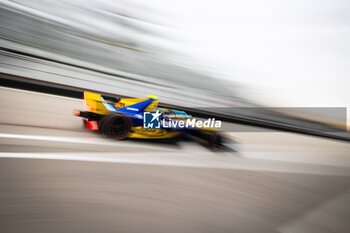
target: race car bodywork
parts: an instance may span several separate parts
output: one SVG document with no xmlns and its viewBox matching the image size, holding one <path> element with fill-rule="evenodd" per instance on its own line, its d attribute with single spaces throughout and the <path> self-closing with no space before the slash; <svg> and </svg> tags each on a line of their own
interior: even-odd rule
<svg viewBox="0 0 350 233">
<path fill-rule="evenodd" d="M 229 139 L 217 130 L 210 128 L 197 127 L 177 128 L 166 128 L 162 127 L 158 128 L 144 128 L 144 112 L 155 112 L 163 114 L 173 114 L 177 116 L 182 115 L 185 119 L 190 117 L 186 112 L 169 109 L 158 108 L 158 97 L 151 95 L 146 98 L 140 98 L 134 99 L 109 97 L 94 93 L 88 92 L 84 92 L 84 105 L 85 111 L 74 110 L 74 115 L 78 116 L 83 118 L 83 123 L 88 130 L 98 131 L 107 137 L 119 140 L 127 138 L 148 139 L 176 139 L 188 136 L 192 136 L 205 141 L 212 146 L 220 146 Z M 174 121 L 180 121 L 184 119 L 173 118 L 167 120 Z"/>
</svg>

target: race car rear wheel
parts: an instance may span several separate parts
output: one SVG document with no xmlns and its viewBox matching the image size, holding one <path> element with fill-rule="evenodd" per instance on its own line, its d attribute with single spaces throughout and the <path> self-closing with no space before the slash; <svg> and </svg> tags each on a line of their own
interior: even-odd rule
<svg viewBox="0 0 350 233">
<path fill-rule="evenodd" d="M 120 113 L 116 113 L 116 114 L 107 115 L 106 117 L 102 119 L 100 123 L 100 127 L 99 127 L 102 134 L 107 137 L 118 140 L 121 140 L 127 137 L 128 133 L 130 132 L 131 124 L 130 118 Z"/>
</svg>

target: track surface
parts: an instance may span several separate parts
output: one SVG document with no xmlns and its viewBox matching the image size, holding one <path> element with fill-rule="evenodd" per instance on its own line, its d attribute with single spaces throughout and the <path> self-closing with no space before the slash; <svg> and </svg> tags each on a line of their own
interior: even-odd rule
<svg viewBox="0 0 350 233">
<path fill-rule="evenodd" d="M 83 103 L 79 100 L 5 88 L 1 88 L 0 143 L 0 232 L 288 232 L 348 232 L 350 219 L 350 144 L 331 140 L 280 132 L 234 133 L 243 141 L 239 153 L 216 153 L 194 143 L 165 144 L 130 141 L 114 142 L 83 130 L 81 126 L 81 120 L 72 115 L 73 109 L 80 109 Z"/>
</svg>

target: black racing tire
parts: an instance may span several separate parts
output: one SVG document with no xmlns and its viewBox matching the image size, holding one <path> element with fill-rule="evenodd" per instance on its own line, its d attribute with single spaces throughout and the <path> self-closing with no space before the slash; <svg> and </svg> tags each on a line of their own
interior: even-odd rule
<svg viewBox="0 0 350 233">
<path fill-rule="evenodd" d="M 104 136 L 105 136 L 104 133 L 103 129 L 106 121 L 110 116 L 110 113 L 109 115 L 105 115 L 103 118 L 98 121 L 98 132 L 102 134 Z"/>
<path fill-rule="evenodd" d="M 208 142 L 211 147 L 218 147 L 222 146 L 223 140 L 223 136 L 219 133 L 215 132 L 210 135 L 209 140 Z"/>
<path fill-rule="evenodd" d="M 123 114 L 119 113 L 114 113 L 116 114 L 112 114 L 108 115 L 102 119 L 99 125 L 100 132 L 105 136 L 116 140 L 121 140 L 126 138 L 130 131 L 131 127 L 131 119 Z"/>
</svg>

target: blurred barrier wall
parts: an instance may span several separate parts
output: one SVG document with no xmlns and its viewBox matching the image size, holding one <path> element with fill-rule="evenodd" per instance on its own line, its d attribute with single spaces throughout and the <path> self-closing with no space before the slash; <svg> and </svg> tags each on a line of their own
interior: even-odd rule
<svg viewBox="0 0 350 233">
<path fill-rule="evenodd" d="M 166 86 L 172 89 L 187 89 L 183 92 L 199 92 L 208 96 L 218 96 L 228 98 L 232 104 L 239 104 L 243 101 L 213 78 L 205 74 L 199 73 L 178 64 L 171 59 L 173 52 L 157 46 L 157 40 L 161 40 L 163 36 L 154 33 L 150 30 L 142 29 L 129 22 L 128 17 L 121 18 L 116 15 L 111 16 L 92 8 L 56 1 L 42 3 L 35 1 L 31 1 L 19 3 L 7 1 L 3 1 L 0 10 L 1 29 L 0 33 L 1 37 L 0 43 L 1 47 L 58 61 L 111 74 L 110 80 L 118 76 L 153 84 L 157 86 Z M 98 20 L 105 23 L 109 30 L 101 25 L 97 26 L 93 22 Z M 86 16 L 86 22 L 78 21 L 77 16 Z M 148 43 L 147 37 L 154 37 L 152 46 Z M 180 56 L 177 60 L 186 59 Z"/>
</svg>

